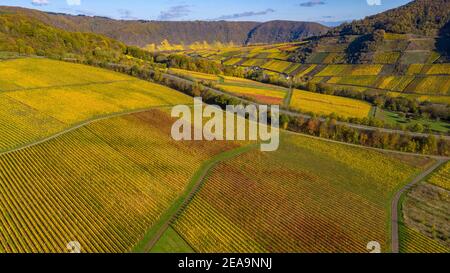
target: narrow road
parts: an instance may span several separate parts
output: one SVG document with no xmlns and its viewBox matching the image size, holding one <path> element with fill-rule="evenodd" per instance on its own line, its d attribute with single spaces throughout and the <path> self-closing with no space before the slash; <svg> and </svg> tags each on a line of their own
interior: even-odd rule
<svg viewBox="0 0 450 273">
<path fill-rule="evenodd" d="M 399 221 L 402 221 L 399 218 L 399 208 L 400 204 L 399 203 L 401 196 L 418 183 L 425 179 L 429 175 L 445 163 L 448 159 L 438 159 L 438 161 L 433 165 L 425 171 L 423 172 L 412 181 L 397 192 L 392 202 L 391 209 L 391 249 L 392 253 L 399 253 Z"/>
<path fill-rule="evenodd" d="M 231 159 L 247 152 L 257 147 L 257 144 L 253 144 L 241 147 L 236 149 L 222 153 L 216 156 L 203 164 L 193 177 L 193 180 L 189 183 L 191 187 L 188 186 L 188 190 L 184 195 L 180 197 L 181 202 L 174 202 L 171 208 L 168 209 L 168 212 L 172 212 L 166 217 L 162 217 L 163 224 L 159 228 L 156 232 L 151 238 L 145 245 L 141 251 L 145 253 L 149 253 L 166 231 L 169 227 L 183 211 L 188 205 L 195 195 L 201 188 L 206 178 L 212 169 L 220 163 L 226 160 Z"/>
<path fill-rule="evenodd" d="M 283 102 L 283 107 L 287 108 L 288 110 L 292 99 L 293 93 L 293 88 L 289 88 L 287 91 L 286 97 L 285 98 Z"/>
<path fill-rule="evenodd" d="M 407 135 L 415 137 L 427 137 L 431 135 L 435 136 L 437 138 L 442 138 L 446 140 L 450 140 L 450 136 L 445 135 L 443 136 L 434 134 L 418 133 L 399 130 L 393 129 L 381 128 L 363 125 L 350 123 L 347 122 L 337 121 L 336 124 L 345 125 L 351 128 L 368 131 L 378 131 L 386 133 L 396 133 L 400 135 Z M 208 87 L 203 87 L 207 90 L 217 94 L 226 96 L 237 99 L 244 103 L 251 105 L 259 106 L 260 104 L 237 96 L 233 94 L 212 88 Z M 162 73 L 162 76 L 167 79 L 172 80 L 181 81 L 187 84 L 193 85 L 193 81 L 185 79 L 181 77 L 172 74 Z M 309 120 L 312 116 L 284 109 L 280 109 L 280 113 L 283 114 L 295 117 L 301 117 Z M 320 121 L 325 121 L 325 118 L 319 118 Z"/>
</svg>

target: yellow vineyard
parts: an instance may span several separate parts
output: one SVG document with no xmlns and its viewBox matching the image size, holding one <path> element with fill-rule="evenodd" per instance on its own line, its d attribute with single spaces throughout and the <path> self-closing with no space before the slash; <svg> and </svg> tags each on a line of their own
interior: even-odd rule
<svg viewBox="0 0 450 273">
<path fill-rule="evenodd" d="M 0 62 L 1 68 L 8 71 L 0 80 L 7 84 L 0 86 L 3 90 L 0 94 L 0 151 L 8 150 L 51 135 L 87 120 L 105 115 L 158 106 L 192 103 L 189 97 L 166 87 L 116 73 L 81 65 L 71 64 L 43 59 L 21 59 L 12 61 Z"/>
<path fill-rule="evenodd" d="M 59 253 L 68 251 L 66 247 L 69 242 L 76 241 L 80 243 L 82 252 L 128 252 L 141 240 L 146 232 L 157 222 L 159 217 L 185 189 L 190 178 L 203 162 L 214 155 L 234 147 L 230 142 L 213 143 L 203 142 L 176 142 L 170 136 L 170 126 L 173 121 L 167 114 L 158 110 L 100 121 L 37 146 L 12 153 L 0 156 L 0 253 L 54 252 Z"/>
<path fill-rule="evenodd" d="M 338 116 L 363 118 L 368 117 L 371 110 L 371 105 L 361 101 L 340 97 L 308 92 L 299 90 L 295 90 L 292 97 L 290 107 L 295 110 L 299 110 L 303 112 L 310 112 L 322 115 L 329 115 L 333 113 L 337 114 Z"/>
</svg>

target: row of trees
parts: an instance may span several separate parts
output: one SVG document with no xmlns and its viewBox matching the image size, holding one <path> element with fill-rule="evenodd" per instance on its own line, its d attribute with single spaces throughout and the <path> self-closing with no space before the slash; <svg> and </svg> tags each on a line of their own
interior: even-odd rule
<svg viewBox="0 0 450 273">
<path fill-rule="evenodd" d="M 217 62 L 215 62 L 202 58 L 196 58 L 184 55 L 178 54 L 164 55 L 166 54 L 155 54 L 155 62 L 162 64 L 169 68 L 175 68 L 210 74 L 217 75 L 223 75 L 241 77 L 245 77 L 246 73 L 244 68 L 238 67 L 225 66 Z"/>
<path fill-rule="evenodd" d="M 145 46 L 144 50 L 151 52 L 162 51 L 172 51 L 195 50 L 202 50 L 217 49 L 221 49 L 229 47 L 235 47 L 234 42 L 224 43 L 217 41 L 211 44 L 206 41 L 200 42 L 195 42 L 189 45 L 185 45 L 184 43 L 176 44 L 172 44 L 165 38 L 159 45 L 152 43 Z"/>
<path fill-rule="evenodd" d="M 299 118 L 291 119 L 285 116 L 283 119 L 288 121 L 287 129 L 294 131 L 329 139 L 376 148 L 395 150 L 414 153 L 430 154 L 449 155 L 449 142 L 442 138 L 438 139 L 431 135 L 427 138 L 417 137 L 413 137 L 409 135 L 401 135 L 397 133 L 388 133 L 380 131 L 366 131 L 349 127 L 345 125 L 337 124 L 335 119 L 327 119 L 325 122 L 315 118 L 309 119 Z"/>
</svg>

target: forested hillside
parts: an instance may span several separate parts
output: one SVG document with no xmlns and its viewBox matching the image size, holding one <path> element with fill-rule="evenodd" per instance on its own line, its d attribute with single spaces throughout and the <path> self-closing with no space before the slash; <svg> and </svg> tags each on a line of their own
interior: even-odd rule
<svg viewBox="0 0 450 273">
<path fill-rule="evenodd" d="M 47 56 L 55 55 L 68 57 L 72 55 L 98 55 L 107 54 L 107 57 L 115 57 L 113 53 L 120 53 L 124 51 L 126 47 L 125 45 L 112 39 L 99 35 L 87 33 L 73 33 L 54 28 L 42 23 L 37 20 L 22 15 L 14 14 L 0 14 L 0 51 L 11 51 L 25 54 Z"/>
<path fill-rule="evenodd" d="M 226 43 L 232 42 L 236 44 L 257 43 L 291 42 L 302 38 L 325 33 L 329 28 L 316 23 L 283 21 L 267 22 L 268 23 L 249 22 L 203 21 L 179 22 L 149 21 L 137 20 L 115 20 L 103 17 L 75 16 L 64 14 L 47 13 L 28 9 L 13 7 L 0 7 L 0 12 L 25 14 L 49 25 L 69 31 L 78 32 L 91 32 L 101 34 L 117 40 L 129 45 L 133 45 L 143 47 L 149 44 L 159 44 L 166 39 L 171 43 L 188 45 L 197 42 L 201 42 L 205 41 L 209 43 L 217 42 Z"/>
<path fill-rule="evenodd" d="M 439 31 L 448 21 L 450 17 L 449 13 L 450 7 L 450 0 L 415 0 L 408 4 L 388 11 L 343 25 L 333 29 L 332 33 L 347 34 L 345 35 L 352 34 L 360 35 L 370 33 L 377 29 L 383 29 L 388 32 L 404 34 L 408 33 L 413 34 L 425 35 L 430 36 L 437 35 Z"/>
<path fill-rule="evenodd" d="M 128 46 L 120 42 L 102 35 L 92 33 L 70 32 L 50 26 L 38 20 L 26 15 L 11 13 L 0 13 L 0 51 L 9 52 L 15 52 L 25 55 L 35 55 L 61 59 L 85 62 L 89 63 L 94 62 L 113 63 L 125 60 L 126 61 L 133 57 L 137 57 L 143 60 L 153 60 L 153 56 L 149 53 L 136 47 Z"/>
</svg>

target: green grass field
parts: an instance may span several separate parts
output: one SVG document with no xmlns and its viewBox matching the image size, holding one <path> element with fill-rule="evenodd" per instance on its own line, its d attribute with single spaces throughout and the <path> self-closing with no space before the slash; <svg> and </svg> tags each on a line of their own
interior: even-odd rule
<svg viewBox="0 0 450 273">
<path fill-rule="evenodd" d="M 425 128 L 429 128 L 431 130 L 435 133 L 440 133 L 447 134 L 450 130 L 450 124 L 442 121 L 438 121 L 421 118 L 419 119 L 409 119 L 405 117 L 402 117 L 396 113 L 384 110 L 378 109 L 377 108 L 376 117 L 379 119 L 384 121 L 388 124 L 408 127 L 418 123 L 423 125 Z"/>
</svg>

